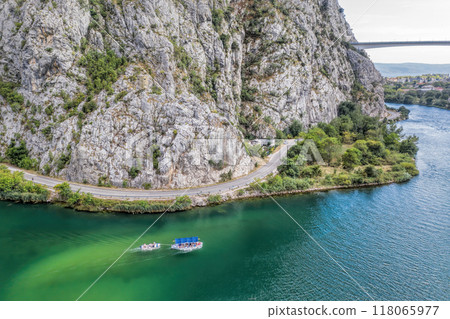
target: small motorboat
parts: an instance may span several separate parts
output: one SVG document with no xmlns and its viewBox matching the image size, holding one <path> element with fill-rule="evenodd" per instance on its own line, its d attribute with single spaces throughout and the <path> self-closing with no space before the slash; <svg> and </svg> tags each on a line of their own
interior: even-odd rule
<svg viewBox="0 0 450 319">
<path fill-rule="evenodd" d="M 161 244 L 159 243 L 153 242 L 155 243 L 145 244 L 141 245 L 140 248 L 141 251 L 149 251 L 156 250 L 161 248 Z"/>
<path fill-rule="evenodd" d="M 199 241 L 199 237 L 188 237 L 186 238 L 176 238 L 175 240 L 175 244 L 171 244 L 171 249 L 177 250 L 185 252 L 189 252 L 195 250 L 201 249 L 203 247 L 203 243 Z"/>
</svg>

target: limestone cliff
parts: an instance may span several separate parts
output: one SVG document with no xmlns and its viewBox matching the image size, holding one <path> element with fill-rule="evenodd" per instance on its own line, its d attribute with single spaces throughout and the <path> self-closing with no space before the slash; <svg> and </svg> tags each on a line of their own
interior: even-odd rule
<svg viewBox="0 0 450 319">
<path fill-rule="evenodd" d="M 327 122 L 336 117 L 339 103 L 346 100 L 356 100 L 367 114 L 381 115 L 385 112 L 381 77 L 369 59 L 348 44 L 355 39 L 336 0 L 42 0 L 4 0 L 0 5 L 0 73 L 1 81 L 0 154 L 4 155 L 11 141 L 24 140 L 32 158 L 36 159 L 40 171 L 74 181 L 117 186 L 185 187 L 211 183 L 248 173 L 254 166 L 243 145 L 243 138 L 275 136 L 275 129 L 284 129 L 297 118 L 307 127 L 322 121 Z"/>
</svg>

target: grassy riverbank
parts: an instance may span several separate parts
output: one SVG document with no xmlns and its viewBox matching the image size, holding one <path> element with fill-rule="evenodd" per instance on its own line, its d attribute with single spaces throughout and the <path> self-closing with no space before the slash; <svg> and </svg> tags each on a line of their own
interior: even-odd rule
<svg viewBox="0 0 450 319">
<path fill-rule="evenodd" d="M 138 200 L 134 201 L 118 200 L 105 199 L 93 197 L 92 194 L 76 192 L 72 191 L 69 184 L 65 182 L 54 187 L 57 193 L 54 199 L 54 201 L 66 207 L 84 211 L 97 212 L 120 212 L 137 214 L 146 213 L 157 213 L 166 211 L 170 212 L 186 210 L 191 208 L 192 200 L 187 196 L 182 196 L 178 197 L 174 200 L 152 201 Z"/>
<path fill-rule="evenodd" d="M 137 213 L 155 213 L 167 211 L 172 212 L 190 209 L 192 203 L 191 199 L 187 196 L 178 197 L 174 200 L 156 201 L 146 201 L 142 200 L 132 201 L 113 200 L 107 199 L 97 198 L 90 194 L 71 191 L 69 183 L 63 183 L 56 186 L 53 193 L 45 187 L 24 179 L 22 172 L 11 172 L 5 165 L 0 165 L 0 200 L 8 200 L 17 202 L 38 204 L 39 203 L 54 203 L 65 207 L 83 211 L 96 212 L 114 212 Z"/>
<path fill-rule="evenodd" d="M 36 184 L 30 181 L 24 180 L 22 172 L 11 172 L 5 165 L 0 165 L 0 200 L 9 200 L 27 203 L 40 203 L 47 202 L 51 192 L 44 187 Z"/>
</svg>

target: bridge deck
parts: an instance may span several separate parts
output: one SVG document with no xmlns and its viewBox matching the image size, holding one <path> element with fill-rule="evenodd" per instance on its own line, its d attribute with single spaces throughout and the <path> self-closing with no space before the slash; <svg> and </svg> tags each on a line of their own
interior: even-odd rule
<svg viewBox="0 0 450 319">
<path fill-rule="evenodd" d="M 395 42 L 391 41 L 392 42 L 355 42 L 350 44 L 361 49 L 383 48 L 390 47 L 394 47 L 417 46 L 450 46 L 450 41 L 399 41 Z"/>
</svg>

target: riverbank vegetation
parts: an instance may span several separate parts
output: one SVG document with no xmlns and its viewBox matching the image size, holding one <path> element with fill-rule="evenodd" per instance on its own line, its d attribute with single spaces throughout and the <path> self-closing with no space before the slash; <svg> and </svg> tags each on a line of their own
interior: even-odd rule
<svg viewBox="0 0 450 319">
<path fill-rule="evenodd" d="M 23 172 L 11 172 L 5 165 L 0 165 L 0 200 L 10 200 L 22 202 L 27 203 L 38 203 L 47 202 L 49 197 L 50 193 L 45 187 L 38 185 L 30 181 L 26 181 L 23 176 Z"/>
<path fill-rule="evenodd" d="M 45 203 L 49 202 L 56 203 L 64 207 L 71 208 L 82 211 L 97 212 L 122 212 L 135 214 L 148 213 L 171 212 L 187 210 L 192 207 L 192 201 L 189 196 L 182 196 L 178 197 L 174 200 L 155 200 L 151 201 L 139 200 L 132 201 L 122 200 L 113 200 L 97 198 L 89 193 L 82 193 L 79 191 L 73 191 L 67 182 L 55 186 L 56 196 L 50 196 L 51 192 L 45 187 L 32 182 L 25 180 L 22 172 L 12 172 L 4 165 L 0 165 L 0 200 L 8 200 L 26 203 Z"/>
<path fill-rule="evenodd" d="M 345 102 L 339 106 L 339 117 L 333 120 L 330 124 L 322 123 L 298 135 L 301 139 L 298 143 L 289 149 L 285 163 L 278 167 L 279 175 L 271 175 L 264 181 L 259 181 L 250 185 L 248 191 L 274 193 L 337 186 L 354 186 L 372 184 L 383 184 L 393 182 L 403 182 L 408 180 L 419 173 L 415 165 L 414 158 L 418 150 L 417 143 L 418 138 L 414 136 L 403 136 L 402 129 L 391 123 L 363 115 L 359 106 L 351 102 Z M 321 165 L 316 165 L 317 161 L 323 161 Z"/>
<path fill-rule="evenodd" d="M 412 89 L 399 83 L 394 84 L 388 84 L 384 86 L 385 94 L 385 101 L 389 103 L 405 104 L 409 105 L 414 104 L 418 104 L 428 106 L 436 107 L 445 109 L 450 110 L 450 87 L 446 88 L 442 90 L 429 90 L 427 91 L 419 89 Z"/>
<path fill-rule="evenodd" d="M 71 190 L 70 185 L 66 182 L 65 182 L 54 187 L 57 193 L 56 202 L 65 207 L 83 211 L 102 212 L 121 212 L 137 214 L 146 213 L 172 212 L 190 209 L 192 204 L 191 199 L 187 196 L 182 196 L 178 197 L 174 200 L 155 200 L 151 201 L 139 200 L 132 201 L 122 200 L 113 200 L 97 198 L 89 193 L 83 193 Z"/>
</svg>

